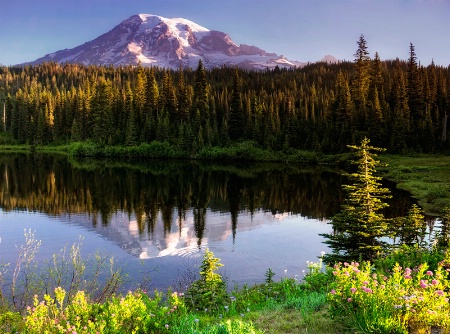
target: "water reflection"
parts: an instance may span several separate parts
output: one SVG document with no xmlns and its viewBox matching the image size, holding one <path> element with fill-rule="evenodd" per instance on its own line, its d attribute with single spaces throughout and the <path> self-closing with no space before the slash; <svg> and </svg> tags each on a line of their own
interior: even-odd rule
<svg viewBox="0 0 450 334">
<path fill-rule="evenodd" d="M 298 216 L 320 220 L 324 220 L 337 212 L 344 196 L 341 186 L 345 180 L 339 172 L 323 168 L 302 168 L 277 164 L 225 165 L 163 161 L 134 163 L 92 160 L 73 161 L 61 156 L 16 154 L 0 156 L 0 203 L 3 211 L 21 210 L 41 212 L 51 216 L 62 217 L 64 221 L 83 226 L 104 236 L 134 256 L 143 259 L 193 251 L 204 244 L 221 246 L 229 237 L 235 243 L 237 234 L 280 219 Z M 403 193 L 396 192 L 390 208 L 391 215 L 405 214 L 411 204 L 411 199 Z M 284 241 L 273 240 L 274 244 Z"/>
</svg>

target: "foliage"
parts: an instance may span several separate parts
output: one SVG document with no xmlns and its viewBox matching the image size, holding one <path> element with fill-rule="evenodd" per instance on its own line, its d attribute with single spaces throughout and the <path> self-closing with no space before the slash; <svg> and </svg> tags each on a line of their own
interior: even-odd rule
<svg viewBox="0 0 450 334">
<path fill-rule="evenodd" d="M 428 248 L 420 246 L 416 244 L 412 246 L 404 245 L 388 253 L 381 256 L 374 261 L 374 266 L 380 271 L 387 273 L 397 264 L 406 269 L 406 267 L 415 269 L 425 263 L 428 265 L 429 270 L 436 271 L 440 263 L 445 263 L 450 262 L 450 252 L 446 249 L 440 249 L 436 247 Z"/>
<path fill-rule="evenodd" d="M 450 328 L 450 307 L 448 301 L 448 289 L 449 285 L 448 274 L 442 262 L 435 271 L 431 271 L 425 263 L 415 269 L 403 268 L 398 265 L 392 268 L 391 274 L 385 275 L 377 271 L 366 261 L 361 264 L 353 263 L 335 264 L 333 273 L 335 277 L 335 281 L 329 294 L 330 310 L 331 315 L 337 319 L 346 323 L 351 329 L 366 332 L 389 333 L 407 333 L 413 329 L 438 326 L 444 330 Z"/>
<path fill-rule="evenodd" d="M 277 274 L 270 268 L 269 267 L 265 274 L 265 282 L 266 284 L 270 284 L 273 283 L 273 277 Z"/>
<path fill-rule="evenodd" d="M 200 279 L 192 283 L 192 284 L 188 289 L 185 297 L 187 306 L 194 310 L 198 310 L 208 312 L 216 311 L 220 308 L 229 303 L 229 297 L 226 288 L 226 283 L 221 275 L 216 272 L 223 265 L 220 263 L 220 259 L 216 258 L 212 252 L 206 249 L 200 270 Z"/>
<path fill-rule="evenodd" d="M 388 235 L 388 227 L 387 220 L 380 211 L 388 205 L 383 200 L 390 197 L 388 189 L 382 188 L 379 182 L 381 178 L 374 175 L 379 164 L 379 161 L 375 160 L 376 154 L 372 153 L 374 151 L 382 151 L 382 149 L 376 148 L 369 145 L 370 139 L 364 138 L 359 146 L 348 146 L 355 151 L 357 160 L 353 161 L 357 166 L 357 172 L 348 175 L 353 180 L 352 184 L 342 186 L 348 195 L 340 212 L 331 218 L 332 225 L 335 232 L 334 234 L 323 234 L 327 239 L 324 243 L 328 244 L 334 253 L 325 255 L 325 262 L 330 263 L 341 261 L 358 260 L 360 257 L 365 260 L 372 259 L 384 249 L 385 245 L 381 238 Z"/>
<path fill-rule="evenodd" d="M 81 242 L 72 245 L 68 253 L 64 247 L 58 254 L 53 255 L 52 259 L 40 263 L 34 259 L 40 248 L 40 241 L 36 239 L 34 233 L 30 230 L 25 232 L 25 244 L 20 246 L 16 264 L 11 268 L 5 265 L 0 276 L 1 291 L 0 296 L 0 310 L 4 308 L 21 311 L 34 300 L 35 296 L 45 291 L 53 291 L 56 287 L 64 289 L 64 302 L 70 303 L 76 298 L 76 294 L 80 291 L 87 291 L 88 297 L 95 302 L 103 302 L 119 290 L 124 280 L 124 275 L 122 269 L 116 265 L 113 258 L 109 258 L 98 253 L 86 258 L 81 255 Z"/>
<path fill-rule="evenodd" d="M 394 228 L 392 232 L 391 232 L 394 237 L 398 237 L 398 241 L 400 245 L 405 245 L 409 246 L 416 245 L 422 245 L 426 244 L 424 240 L 426 232 L 426 223 L 421 209 L 414 203 L 409 210 L 407 216 L 403 217 L 399 217 L 395 219 L 392 225 L 391 230 L 393 226 Z"/>
<path fill-rule="evenodd" d="M 319 292 L 324 293 L 329 291 L 329 286 L 333 280 L 332 272 L 331 268 L 327 266 L 326 268 L 323 267 L 323 263 L 325 252 L 322 252 L 321 256 L 318 262 L 313 262 L 307 261 L 308 271 L 303 279 L 302 289 L 309 291 L 315 291 Z"/>
</svg>

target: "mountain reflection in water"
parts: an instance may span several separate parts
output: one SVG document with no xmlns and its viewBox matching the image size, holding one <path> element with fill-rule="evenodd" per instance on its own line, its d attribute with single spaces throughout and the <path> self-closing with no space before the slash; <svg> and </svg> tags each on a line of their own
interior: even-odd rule
<svg viewBox="0 0 450 334">
<path fill-rule="evenodd" d="M 59 252 L 62 243 L 74 240 L 74 234 L 89 234 L 83 246 L 87 252 L 94 253 L 98 247 L 127 263 L 153 259 L 152 264 L 161 267 L 162 280 L 179 269 L 164 267 L 173 266 L 167 256 L 182 258 L 200 258 L 200 248 L 209 247 L 225 264 L 229 273 L 236 271 L 240 278 L 252 282 L 264 279 L 264 271 L 269 268 L 281 270 L 287 267 L 304 268 L 306 260 L 315 260 L 324 247 L 318 234 L 331 231 L 326 219 L 338 211 L 344 196 L 341 186 L 347 180 L 335 170 L 273 164 L 251 164 L 227 165 L 165 161 L 130 163 L 105 160 L 70 160 L 63 156 L 18 154 L 0 156 L 0 214 L 0 250 L 3 260 L 10 263 L 18 251 L 11 245 L 23 243 L 23 228 L 35 229 L 47 252 Z M 388 215 L 404 214 L 412 203 L 407 194 L 394 190 L 394 197 Z M 29 214 L 36 211 L 40 216 Z"/>
</svg>

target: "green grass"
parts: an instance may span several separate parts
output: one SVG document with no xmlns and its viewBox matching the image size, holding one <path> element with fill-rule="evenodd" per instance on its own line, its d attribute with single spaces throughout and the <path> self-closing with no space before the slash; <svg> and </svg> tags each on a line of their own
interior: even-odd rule
<svg viewBox="0 0 450 334">
<path fill-rule="evenodd" d="M 12 144 L 0 144 L 0 153 L 29 153 L 33 152 L 46 153 L 52 153 L 67 154 L 69 147 L 69 145 L 31 145 L 24 144 L 20 145 Z"/>
<path fill-rule="evenodd" d="M 380 155 L 379 157 L 382 162 L 389 165 L 380 169 L 384 177 L 396 183 L 398 188 L 410 192 L 414 198 L 416 198 L 420 206 L 429 214 L 439 214 L 444 207 L 450 207 L 450 156 L 421 155 L 413 156 L 387 155 Z"/>
</svg>

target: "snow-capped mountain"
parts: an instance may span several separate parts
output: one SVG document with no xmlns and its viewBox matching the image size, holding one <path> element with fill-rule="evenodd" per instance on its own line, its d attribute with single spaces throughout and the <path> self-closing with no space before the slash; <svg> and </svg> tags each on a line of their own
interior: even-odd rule
<svg viewBox="0 0 450 334">
<path fill-rule="evenodd" d="M 140 63 L 144 66 L 154 66 L 170 68 L 188 67 L 195 68 L 200 58 L 206 68 L 211 68 L 225 65 L 253 69 L 262 69 L 278 67 L 299 67 L 306 64 L 295 61 L 291 61 L 274 53 L 269 53 L 257 47 L 243 44 L 237 46 L 226 33 L 210 30 L 191 21 L 181 18 L 165 18 L 160 16 L 147 14 L 138 14 L 130 17 L 106 33 L 93 40 L 71 49 L 65 49 L 49 54 L 32 62 L 34 64 L 51 61 L 61 63 L 75 63 L 103 65 L 132 65 Z"/>
</svg>

